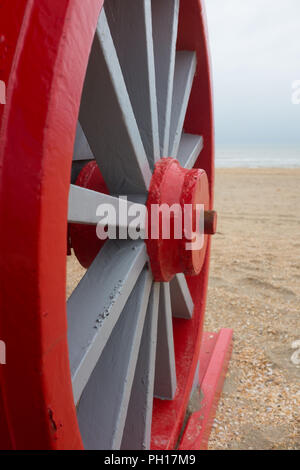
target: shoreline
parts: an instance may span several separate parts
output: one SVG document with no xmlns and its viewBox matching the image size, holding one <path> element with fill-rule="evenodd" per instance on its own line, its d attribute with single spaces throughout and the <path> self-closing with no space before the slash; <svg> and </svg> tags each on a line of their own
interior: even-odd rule
<svg viewBox="0 0 300 470">
<path fill-rule="evenodd" d="M 215 169 L 218 170 L 267 170 L 294 170 L 300 170 L 300 163 L 299 166 L 263 166 L 259 167 L 247 166 L 237 166 L 233 167 L 225 166 L 219 166 L 215 165 Z"/>
</svg>

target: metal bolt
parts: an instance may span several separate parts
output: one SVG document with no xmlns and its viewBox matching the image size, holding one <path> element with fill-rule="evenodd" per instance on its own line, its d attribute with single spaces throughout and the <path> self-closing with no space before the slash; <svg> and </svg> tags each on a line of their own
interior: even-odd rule
<svg viewBox="0 0 300 470">
<path fill-rule="evenodd" d="M 217 212 L 215 211 L 205 211 L 204 216 L 204 233 L 209 235 L 213 235 L 216 233 L 217 225 Z"/>
</svg>

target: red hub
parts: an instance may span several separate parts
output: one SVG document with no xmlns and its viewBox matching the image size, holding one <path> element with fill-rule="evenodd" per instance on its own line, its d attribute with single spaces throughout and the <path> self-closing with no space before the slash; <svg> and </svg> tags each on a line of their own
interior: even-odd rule
<svg viewBox="0 0 300 470">
<path fill-rule="evenodd" d="M 147 203 L 148 217 L 148 235 L 146 239 L 146 244 L 154 279 L 161 282 L 169 282 L 177 272 L 191 276 L 199 275 L 204 262 L 207 244 L 207 236 L 216 233 L 217 216 L 215 211 L 209 211 L 209 188 L 208 179 L 205 171 L 201 169 L 194 169 L 190 170 L 182 168 L 177 160 L 170 158 L 163 158 L 156 163 L 155 170 L 151 181 Z M 91 264 L 105 242 L 97 238 L 94 226 L 75 224 L 69 224 L 69 230 L 72 246 L 77 258 L 83 267 L 88 268 Z M 109 192 L 96 162 L 92 161 L 85 165 L 77 178 L 76 185 L 106 194 Z M 204 212 L 204 227 L 199 222 L 202 208 Z"/>
<path fill-rule="evenodd" d="M 183 273 L 187 275 L 198 275 L 203 265 L 207 244 L 207 233 L 215 231 L 216 217 L 211 213 L 212 220 L 209 227 L 205 230 L 199 226 L 200 214 L 200 205 L 208 215 L 209 203 L 209 188 L 208 179 L 205 171 L 201 169 L 195 169 L 189 170 L 182 168 L 177 160 L 170 158 L 164 158 L 157 162 L 150 186 L 147 204 L 148 214 L 148 227 L 150 227 L 146 244 L 155 281 L 167 282 L 171 280 L 176 273 Z"/>
</svg>

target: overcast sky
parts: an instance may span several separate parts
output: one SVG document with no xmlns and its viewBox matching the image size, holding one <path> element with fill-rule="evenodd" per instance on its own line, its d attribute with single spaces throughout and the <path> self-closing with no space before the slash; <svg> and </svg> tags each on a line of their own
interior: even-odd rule
<svg viewBox="0 0 300 470">
<path fill-rule="evenodd" d="M 293 105 L 291 101 L 293 80 L 300 80 L 300 0 L 206 0 L 206 6 L 213 71 L 216 128 L 217 145 L 228 145 L 300 145 L 300 105 Z"/>
</svg>

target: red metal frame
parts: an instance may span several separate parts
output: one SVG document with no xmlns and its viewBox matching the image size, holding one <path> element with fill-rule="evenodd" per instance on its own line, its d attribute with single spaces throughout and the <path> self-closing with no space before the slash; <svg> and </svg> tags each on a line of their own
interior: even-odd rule
<svg viewBox="0 0 300 470">
<path fill-rule="evenodd" d="M 0 263 L 0 336 L 7 344 L 7 364 L 0 367 L 0 449 L 82 449 L 82 444 L 74 407 L 68 356 L 65 292 L 66 276 L 65 257 L 66 253 L 68 189 L 76 125 L 82 88 L 90 50 L 103 0 L 4 0 L 1 5 L 1 79 L 7 83 L 7 105 L 0 107 L 1 130 L 0 137 L 0 227 L 1 258 Z M 201 341 L 208 278 L 210 243 L 209 239 L 203 268 L 199 276 L 187 278 L 195 306 L 194 318 L 190 321 L 174 319 L 174 334 L 178 387 L 175 399 L 171 402 L 154 400 L 152 448 L 174 449 L 181 428 L 197 365 Z M 210 74 L 202 0 L 182 0 L 180 9 L 178 49 L 197 50 L 197 71 L 184 127 L 186 132 L 202 135 L 204 139 L 204 149 L 196 165 L 206 170 L 210 184 L 210 205 L 212 209 L 214 172 L 213 161 L 213 131 Z"/>
</svg>

